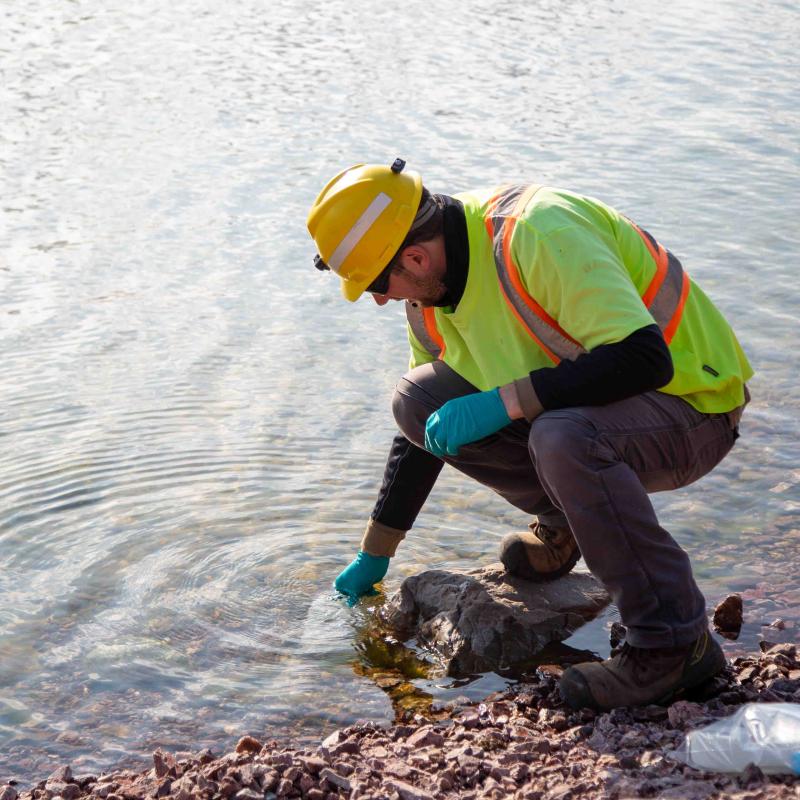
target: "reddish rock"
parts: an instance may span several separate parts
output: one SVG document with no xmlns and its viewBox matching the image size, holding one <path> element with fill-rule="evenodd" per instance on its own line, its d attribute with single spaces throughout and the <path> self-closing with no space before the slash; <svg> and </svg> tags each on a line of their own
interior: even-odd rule
<svg viewBox="0 0 800 800">
<path fill-rule="evenodd" d="M 220 783 L 218 791 L 222 796 L 227 798 L 232 797 L 243 788 L 237 781 L 230 776 L 225 776 Z"/>
<path fill-rule="evenodd" d="M 247 735 L 240 738 L 236 745 L 235 752 L 238 753 L 258 753 L 262 748 L 262 743 L 254 737 Z"/>
<path fill-rule="evenodd" d="M 383 786 L 386 788 L 397 793 L 402 800 L 434 800 L 434 796 L 430 792 L 398 780 L 385 780 Z"/>
<path fill-rule="evenodd" d="M 152 755 L 154 766 L 154 773 L 157 778 L 164 778 L 169 772 L 173 764 L 173 760 L 160 750 L 155 750 Z"/>
<path fill-rule="evenodd" d="M 415 748 L 429 746 L 427 745 L 440 746 L 444 743 L 444 739 L 442 735 L 430 726 L 426 726 L 421 728 L 415 733 L 408 738 L 407 743 L 409 746 Z"/>
<path fill-rule="evenodd" d="M 704 714 L 702 707 L 696 703 L 685 701 L 677 701 L 668 708 L 668 718 L 673 727 L 677 729 L 684 729 L 687 723 L 700 717 Z"/>
<path fill-rule="evenodd" d="M 264 800 L 264 794 L 261 792 L 257 792 L 253 790 L 248 788 L 244 788 L 238 792 L 234 797 L 234 800 Z"/>
<path fill-rule="evenodd" d="M 309 772 L 314 775 L 316 775 L 327 766 L 327 762 L 320 758 L 312 756 L 302 756 L 298 758 L 299 763 Z"/>
<path fill-rule="evenodd" d="M 277 788 L 276 793 L 278 797 L 283 797 L 288 796 L 291 791 L 293 790 L 293 786 L 292 782 L 285 779 L 281 779 L 278 784 Z"/>
<path fill-rule="evenodd" d="M 743 618 L 743 608 L 742 597 L 738 594 L 732 594 L 727 597 L 715 607 L 712 623 L 715 629 L 721 636 L 733 640 L 737 639 L 741 629 Z"/>
<path fill-rule="evenodd" d="M 311 789 L 316 788 L 315 780 L 310 776 L 304 773 L 300 778 L 298 782 L 298 786 L 301 791 L 302 792 L 307 794 Z M 263 794 L 262 797 L 263 800 Z"/>
<path fill-rule="evenodd" d="M 335 772 L 331 769 L 326 767 L 320 772 L 319 776 L 320 780 L 326 781 L 331 785 L 341 789 L 347 792 L 351 792 L 351 783 L 349 779 Z"/>
</svg>

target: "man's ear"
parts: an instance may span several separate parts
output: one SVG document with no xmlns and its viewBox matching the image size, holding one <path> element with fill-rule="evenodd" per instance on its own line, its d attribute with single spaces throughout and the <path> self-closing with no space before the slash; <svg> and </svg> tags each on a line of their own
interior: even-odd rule
<svg viewBox="0 0 800 800">
<path fill-rule="evenodd" d="M 430 266 L 430 255 L 424 245 L 420 244 L 408 245 L 402 252 L 400 259 L 402 266 L 418 275 L 422 273 L 427 272 Z"/>
</svg>

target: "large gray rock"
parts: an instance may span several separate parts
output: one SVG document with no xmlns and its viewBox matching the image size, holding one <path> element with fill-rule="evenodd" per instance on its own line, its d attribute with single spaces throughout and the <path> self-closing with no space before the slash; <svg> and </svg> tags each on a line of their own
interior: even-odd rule
<svg viewBox="0 0 800 800">
<path fill-rule="evenodd" d="M 405 580 L 398 591 L 380 611 L 381 620 L 404 640 L 415 635 L 420 644 L 431 649 L 442 661 L 447 674 L 452 676 L 509 668 L 529 662 L 547 643 L 563 640 L 608 605 L 610 597 L 591 574 L 574 572 L 549 583 L 535 583 L 508 575 L 499 563 L 484 568 L 461 573 L 433 570 L 420 573 Z"/>
</svg>

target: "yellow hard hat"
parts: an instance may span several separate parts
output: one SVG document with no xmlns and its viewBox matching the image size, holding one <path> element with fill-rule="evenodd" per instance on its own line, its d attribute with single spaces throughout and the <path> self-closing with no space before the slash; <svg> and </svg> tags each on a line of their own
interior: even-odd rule
<svg viewBox="0 0 800 800">
<path fill-rule="evenodd" d="M 397 159 L 390 167 L 360 164 L 345 170 L 332 179 L 318 195 L 308 215 L 307 227 L 318 248 L 319 254 L 315 262 L 319 269 L 331 268 L 341 278 L 343 297 L 352 302 L 356 300 L 388 264 L 399 248 L 409 231 L 416 215 L 422 192 L 421 176 L 415 171 L 404 171 L 405 161 Z"/>
</svg>

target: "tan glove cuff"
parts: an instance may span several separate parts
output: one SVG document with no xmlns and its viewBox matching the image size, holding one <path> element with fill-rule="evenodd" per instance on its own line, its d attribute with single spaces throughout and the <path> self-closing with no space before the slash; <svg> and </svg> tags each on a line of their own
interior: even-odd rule
<svg viewBox="0 0 800 800">
<path fill-rule="evenodd" d="M 544 411 L 529 376 L 526 376 L 513 382 L 516 389 L 521 409 L 527 421 L 530 422 Z"/>
<path fill-rule="evenodd" d="M 361 549 L 371 555 L 393 557 L 399 544 L 405 537 L 406 531 L 392 528 L 374 520 L 370 519 L 366 527 L 361 543 Z"/>
</svg>

